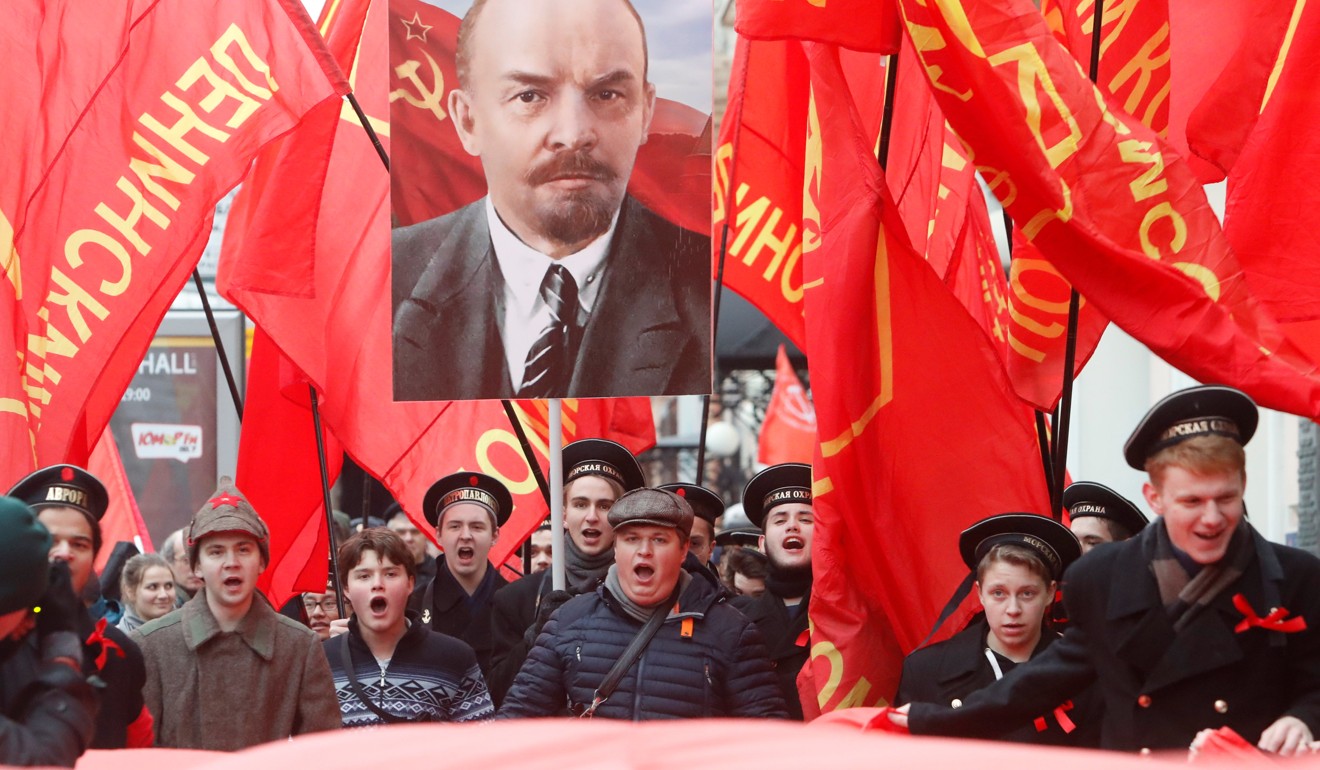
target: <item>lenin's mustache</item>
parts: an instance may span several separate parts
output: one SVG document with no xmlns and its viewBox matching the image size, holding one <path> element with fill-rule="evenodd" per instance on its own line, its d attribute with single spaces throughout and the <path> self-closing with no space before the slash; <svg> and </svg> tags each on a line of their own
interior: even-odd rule
<svg viewBox="0 0 1320 770">
<path fill-rule="evenodd" d="M 595 159 L 587 151 L 573 151 L 559 154 L 529 170 L 526 175 L 526 181 L 533 185 L 541 185 L 563 178 L 586 177 L 605 182 L 612 182 L 617 176 L 614 170 L 607 165 Z"/>
</svg>

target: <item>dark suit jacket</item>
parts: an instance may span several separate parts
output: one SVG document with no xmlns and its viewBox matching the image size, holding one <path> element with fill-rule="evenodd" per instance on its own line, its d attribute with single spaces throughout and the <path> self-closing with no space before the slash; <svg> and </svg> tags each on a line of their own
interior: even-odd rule
<svg viewBox="0 0 1320 770">
<path fill-rule="evenodd" d="M 583 335 L 566 397 L 606 397 L 709 393 L 711 388 L 711 254 L 709 237 L 678 228 L 627 196 L 624 202 L 603 273 L 603 282 Z M 394 395 L 397 400 L 445 400 L 514 397 L 495 310 L 504 283 L 493 253 L 483 198 L 453 213 L 393 231 Z"/>
<path fill-rule="evenodd" d="M 1252 532 L 1256 556 L 1244 574 L 1176 634 L 1149 568 L 1160 520 L 1130 540 L 1100 546 L 1069 567 L 1063 591 L 1071 624 L 1062 638 L 1000 681 L 969 696 L 958 710 L 943 704 L 912 704 L 909 721 L 913 733 L 991 737 L 1053 707 L 1095 681 L 1105 704 L 1101 746 L 1114 749 L 1165 748 L 1185 749 L 1200 729 L 1229 726 L 1253 745 L 1271 723 L 1284 714 L 1300 717 L 1314 733 L 1320 730 L 1320 559 L 1299 550 L 1270 543 Z M 1232 600 L 1239 593 L 1262 618 L 1277 606 L 1305 619 L 1307 630 L 1293 633 L 1238 626 L 1244 617 Z"/>
</svg>

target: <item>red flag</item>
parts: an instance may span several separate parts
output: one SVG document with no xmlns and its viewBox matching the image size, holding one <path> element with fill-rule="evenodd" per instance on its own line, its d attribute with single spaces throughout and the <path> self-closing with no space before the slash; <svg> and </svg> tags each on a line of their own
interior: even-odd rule
<svg viewBox="0 0 1320 770">
<path fill-rule="evenodd" d="M 1163 358 L 1198 380 L 1230 384 L 1245 390 L 1263 405 L 1308 416 L 1320 415 L 1320 380 L 1315 365 L 1290 343 L 1254 298 L 1197 180 L 1177 156 L 1167 154 L 1155 132 L 1107 104 L 1051 35 L 1030 0 L 985 4 L 950 2 L 931 5 L 902 0 L 900 5 L 946 117 L 967 143 L 979 167 L 1024 232 L 1088 301 Z M 1095 340 L 1079 338 L 1079 351 L 1093 350 Z"/>
<path fill-rule="evenodd" d="M 0 283 L 0 331 L 18 355 L 0 373 L 0 407 L 6 440 L 0 448 L 0 481 L 12 481 L 36 466 L 65 461 L 83 463 L 134 373 L 160 319 L 192 270 L 207 238 L 215 202 L 236 183 L 262 145 L 294 127 L 307 111 L 347 86 L 324 52 L 302 6 L 294 0 L 216 0 L 200 14 L 195 4 L 176 0 L 142 3 L 90 3 L 26 0 L 7 5 L 4 51 L 19 66 L 0 85 L 0 99 L 6 106 L 0 125 L 8 160 L 0 180 L 0 261 L 9 280 Z"/>
<path fill-rule="evenodd" d="M 361 467 L 384 483 L 416 522 L 424 522 L 420 506 L 425 490 L 440 476 L 461 468 L 476 468 L 501 478 L 522 502 L 540 498 L 499 402 L 394 402 L 391 397 L 388 175 L 354 115 L 346 109 L 318 116 L 324 123 L 297 131 L 262 155 L 232 208 L 217 282 L 222 294 L 241 307 L 318 390 L 323 423 Z M 396 70 L 393 83 L 386 83 L 387 8 L 378 0 L 363 13 L 344 3 L 345 19 L 366 19 L 359 31 L 331 23 L 329 45 L 335 51 L 341 35 L 357 41 L 351 79 L 368 120 L 379 131 L 389 131 L 387 93 L 404 86 Z M 565 434 L 612 436 L 637 452 L 655 443 L 647 399 L 580 402 L 565 399 Z M 290 567 L 302 581 L 324 565 L 318 563 L 320 547 L 311 543 L 312 518 L 299 513 L 288 523 L 299 536 L 301 562 L 290 555 Z M 321 177 L 323 186 L 302 192 L 315 203 L 298 208 L 296 219 L 281 208 L 282 182 Z M 517 530 L 532 515 L 516 510 L 492 556 L 498 563 L 521 539 Z M 645 405 L 645 424 L 639 422 L 638 400 Z M 307 275 L 307 282 L 289 284 L 292 275 Z M 330 136 L 329 153 L 323 143 Z"/>
<path fill-rule="evenodd" d="M 422 0 L 392 0 L 390 4 L 389 35 L 390 69 L 394 74 L 390 98 L 390 124 L 393 168 L 407 170 L 392 175 L 391 203 L 397 226 L 408 225 L 456 210 L 486 194 L 486 183 L 479 158 L 466 154 L 448 116 L 446 98 L 458 83 L 455 60 L 459 18 Z M 707 114 L 668 99 L 658 98 L 647 139 L 638 153 L 627 191 L 659 215 L 685 228 L 704 233 L 710 229 L 706 195 L 710 188 L 711 122 Z"/>
<path fill-rule="evenodd" d="M 307 381 L 259 327 L 254 335 L 244 406 L 244 428 L 240 435 L 236 484 L 266 521 L 270 531 L 270 561 L 258 584 L 276 606 L 280 606 L 292 596 L 303 591 L 323 592 L 328 572 L 329 540 L 323 503 L 323 491 Z M 343 450 L 333 436 L 324 436 L 329 484 L 333 485 L 342 466 Z"/>
<path fill-rule="evenodd" d="M 809 672 L 821 711 L 886 702 L 896 690 L 903 655 L 924 638 L 966 569 L 957 553 L 957 533 L 976 520 L 1001 511 L 1046 511 L 1048 499 L 1025 406 L 1010 393 L 996 349 L 925 261 L 912 250 L 852 104 L 840 82 L 837 56 L 826 46 L 808 45 L 822 134 L 821 244 L 803 256 L 807 286 L 807 331 L 820 441 L 814 473 L 816 527 L 813 547 L 812 652 Z"/>
<path fill-rule="evenodd" d="M 739 35 L 749 39 L 775 40 L 792 39 L 810 40 L 833 44 L 849 49 L 887 54 L 898 52 L 901 35 L 901 23 L 893 0 L 833 0 L 828 4 L 822 0 L 737 0 L 735 28 Z"/>
<path fill-rule="evenodd" d="M 781 344 L 777 352 L 775 382 L 758 437 L 758 462 L 767 465 L 793 462 L 811 464 L 816 440 L 816 420 L 814 406 L 787 355 L 785 347 Z"/>
<path fill-rule="evenodd" d="M 1315 233 L 1320 232 L 1320 193 L 1310 181 L 1308 171 L 1320 165 L 1320 139 L 1315 128 L 1320 117 L 1320 108 L 1312 78 L 1320 65 L 1320 9 L 1297 3 L 1295 16 L 1288 14 L 1294 31 L 1287 43 L 1276 48 L 1271 68 L 1258 74 L 1266 86 L 1254 111 L 1260 113 L 1230 172 L 1224 229 L 1246 271 L 1248 285 L 1282 326 L 1285 334 L 1315 360 L 1320 362 L 1320 262 L 1315 253 Z M 1281 10 L 1294 11 L 1286 3 Z"/>
<path fill-rule="evenodd" d="M 105 485 L 109 496 L 109 504 L 100 524 L 103 542 L 111 545 L 121 541 L 136 542 L 144 553 L 154 550 L 149 532 L 139 510 L 123 465 L 117 445 L 111 431 L 106 427 L 88 459 L 87 469 Z M 112 553 L 113 547 L 104 547 L 97 556 L 93 566 L 99 575 Z"/>
</svg>

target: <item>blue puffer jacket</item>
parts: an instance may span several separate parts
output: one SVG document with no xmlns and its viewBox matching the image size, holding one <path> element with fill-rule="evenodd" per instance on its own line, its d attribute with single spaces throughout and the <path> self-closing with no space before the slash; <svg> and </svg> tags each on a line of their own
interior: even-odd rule
<svg viewBox="0 0 1320 770">
<path fill-rule="evenodd" d="M 696 575 L 679 599 L 679 611 L 669 617 L 610 698 L 595 711 L 597 717 L 632 720 L 704 717 L 787 717 L 787 711 L 760 633 L 756 626 L 726 602 L 726 596 L 707 579 Z M 624 613 L 604 586 L 566 602 L 548 621 L 515 680 L 496 718 L 555 716 L 580 713 L 591 702 L 596 689 L 643 625 Z"/>
</svg>

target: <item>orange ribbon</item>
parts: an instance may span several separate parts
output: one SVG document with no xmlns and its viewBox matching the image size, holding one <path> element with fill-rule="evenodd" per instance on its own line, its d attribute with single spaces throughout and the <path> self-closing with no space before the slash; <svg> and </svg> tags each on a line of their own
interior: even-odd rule
<svg viewBox="0 0 1320 770">
<path fill-rule="evenodd" d="M 1069 700 L 1055 708 L 1052 713 L 1058 723 L 1065 734 L 1069 734 L 1075 730 L 1076 726 L 1066 713 L 1066 711 L 1071 710 L 1074 706 L 1073 702 Z M 1034 723 L 1035 727 L 1038 732 L 1043 732 L 1049 727 L 1045 716 L 1035 718 Z"/>
<path fill-rule="evenodd" d="M 1233 604 L 1243 615 L 1243 619 L 1235 628 L 1235 633 L 1242 633 L 1253 627 L 1284 633 L 1296 633 L 1308 629 L 1304 618 L 1300 616 L 1288 618 L 1289 612 L 1286 608 L 1280 607 L 1274 609 L 1264 618 L 1258 616 L 1243 594 L 1239 593 L 1233 597 Z"/>
<path fill-rule="evenodd" d="M 121 658 L 126 657 L 123 649 L 113 640 L 105 637 L 105 630 L 108 624 L 106 618 L 101 618 L 97 623 L 94 630 L 84 643 L 86 646 L 99 645 L 100 650 L 94 662 L 98 672 L 103 670 L 108 654 L 112 649 Z"/>
</svg>

